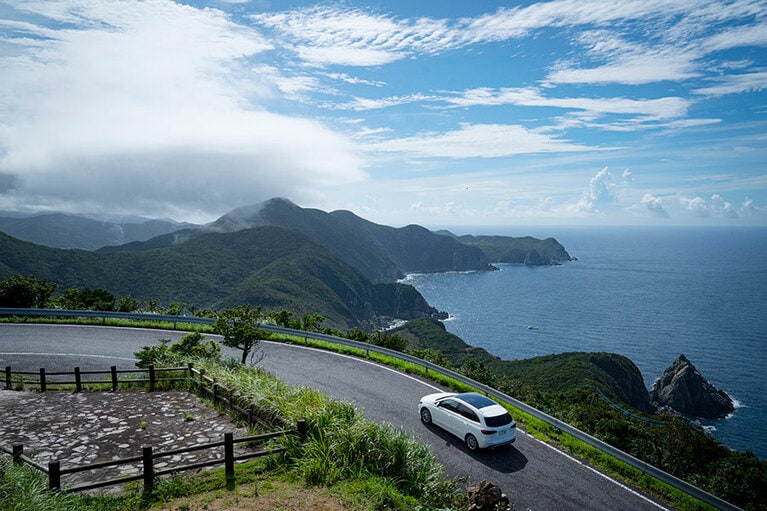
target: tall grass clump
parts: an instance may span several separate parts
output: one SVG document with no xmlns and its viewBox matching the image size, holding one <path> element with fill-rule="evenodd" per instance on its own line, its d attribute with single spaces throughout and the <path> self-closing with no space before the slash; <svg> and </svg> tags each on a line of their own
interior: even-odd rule
<svg viewBox="0 0 767 511">
<path fill-rule="evenodd" d="M 400 500 L 405 507 L 413 506 L 415 501 L 421 505 L 442 507 L 454 501 L 458 495 L 458 482 L 447 479 L 443 469 L 429 448 L 415 441 L 412 437 L 390 425 L 377 424 L 367 420 L 348 403 L 333 401 L 307 419 L 307 439 L 303 443 L 293 440 L 288 442 L 290 458 L 294 460 L 296 472 L 310 484 L 333 485 L 341 481 L 364 481 L 377 480 L 378 484 L 373 485 L 378 491 L 382 491 L 381 501 L 390 507 Z M 390 494 L 386 488 L 399 495 Z"/>
<path fill-rule="evenodd" d="M 330 486 L 351 481 L 364 481 L 363 487 L 374 488 L 382 507 L 405 509 L 411 509 L 418 506 L 445 507 L 454 501 L 459 493 L 458 484 L 445 476 L 443 467 L 428 447 L 418 443 L 415 439 L 390 425 L 377 424 L 368 420 L 351 404 L 336 400 L 308 387 L 291 387 L 261 368 L 231 363 L 223 363 L 218 359 L 197 359 L 192 362 L 199 369 L 204 369 L 206 375 L 230 389 L 239 404 L 257 412 L 264 426 L 292 427 L 300 418 L 307 423 L 307 435 L 304 441 L 295 436 L 287 436 L 281 441 L 288 451 L 279 460 L 308 484 Z"/>
<path fill-rule="evenodd" d="M 42 473 L 23 464 L 14 464 L 8 457 L 0 456 L 0 511 L 77 511 L 82 510 L 103 511 L 118 510 L 121 503 L 109 498 L 99 499 L 72 494 L 58 493 L 49 491 L 47 478 Z"/>
</svg>

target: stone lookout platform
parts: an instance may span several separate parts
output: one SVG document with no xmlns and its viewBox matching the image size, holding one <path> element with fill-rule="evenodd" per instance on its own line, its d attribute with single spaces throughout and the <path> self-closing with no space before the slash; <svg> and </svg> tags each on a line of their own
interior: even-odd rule
<svg viewBox="0 0 767 511">
<path fill-rule="evenodd" d="M 142 455 L 142 446 L 151 445 L 155 453 L 206 443 L 222 441 L 225 432 L 233 432 L 235 438 L 246 436 L 246 430 L 235 425 L 228 417 L 220 415 L 193 394 L 181 391 L 160 391 L 156 392 L 136 391 L 74 393 L 62 391 L 37 392 L 0 390 L 0 445 L 10 450 L 13 444 L 23 444 L 25 455 L 42 465 L 58 460 L 62 469 Z M 67 475 L 62 480 L 63 487 L 82 485 L 139 473 L 140 462 L 134 465 L 125 465 Z M 154 465 L 159 470 L 174 466 L 221 459 L 223 467 L 224 447 L 189 452 L 162 459 Z M 114 487 L 106 487 L 105 492 L 114 491 Z"/>
</svg>

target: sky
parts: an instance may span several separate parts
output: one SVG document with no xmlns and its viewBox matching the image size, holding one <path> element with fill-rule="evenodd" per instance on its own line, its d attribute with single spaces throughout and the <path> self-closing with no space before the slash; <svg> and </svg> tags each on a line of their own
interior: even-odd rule
<svg viewBox="0 0 767 511">
<path fill-rule="evenodd" d="M 61 212 L 114 217 L 133 215 L 207 223 L 235 208 L 278 197 L 325 211 L 345 209 L 374 222 L 393 226 L 638 225 L 767 225 L 767 0 L 555 0 L 543 2 L 472 2 L 452 0 L 307 2 L 258 0 L 179 3 L 167 0 L 0 0 L 0 211 L 23 213 Z"/>
</svg>

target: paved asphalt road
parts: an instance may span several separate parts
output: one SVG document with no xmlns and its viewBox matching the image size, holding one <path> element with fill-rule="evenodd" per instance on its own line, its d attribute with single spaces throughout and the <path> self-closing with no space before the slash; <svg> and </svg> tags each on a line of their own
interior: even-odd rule
<svg viewBox="0 0 767 511">
<path fill-rule="evenodd" d="M 514 445 L 493 451 L 474 453 L 468 451 L 459 440 L 434 427 L 421 424 L 416 409 L 418 399 L 423 395 L 440 390 L 431 383 L 356 358 L 300 347 L 268 342 L 263 344 L 264 359 L 259 364 L 291 385 L 304 385 L 321 390 L 336 398 L 348 401 L 362 409 L 370 420 L 390 423 L 417 436 L 430 445 L 451 476 L 467 477 L 470 484 L 486 479 L 499 485 L 515 504 L 515 510 L 549 510 L 657 510 L 663 508 L 635 492 L 604 476 L 568 456 L 521 432 Z M 133 353 L 143 345 L 154 343 L 163 338 L 178 340 L 184 333 L 168 331 L 98 327 L 0 324 L 0 367 L 10 366 L 17 371 L 36 371 L 43 366 L 47 371 L 70 370 L 77 365 L 83 370 L 108 369 L 112 364 L 122 368 L 134 368 Z"/>
</svg>

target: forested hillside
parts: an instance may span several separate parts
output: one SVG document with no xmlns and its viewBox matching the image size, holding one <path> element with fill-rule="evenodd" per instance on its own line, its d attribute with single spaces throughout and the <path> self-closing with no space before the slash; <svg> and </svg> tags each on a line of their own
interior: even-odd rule
<svg viewBox="0 0 767 511">
<path fill-rule="evenodd" d="M 261 227 L 232 233 L 204 233 L 180 243 L 162 248 L 127 252 L 96 252 L 54 249 L 37 245 L 0 234 L 0 280 L 15 274 L 29 274 L 55 282 L 61 288 L 103 288 L 116 295 L 129 295 L 144 301 L 155 298 L 165 303 L 184 302 L 200 307 L 218 309 L 247 303 L 270 310 L 288 309 L 299 314 L 319 313 L 325 317 L 327 325 L 338 328 L 370 325 L 395 309 L 405 319 L 435 312 L 411 286 L 392 283 L 375 286 L 365 276 L 298 232 L 274 227 Z M 399 297 L 406 301 L 401 304 L 389 302 Z M 404 293 L 391 290 L 406 289 Z"/>
</svg>

